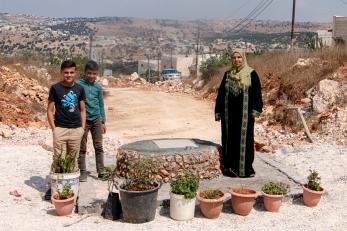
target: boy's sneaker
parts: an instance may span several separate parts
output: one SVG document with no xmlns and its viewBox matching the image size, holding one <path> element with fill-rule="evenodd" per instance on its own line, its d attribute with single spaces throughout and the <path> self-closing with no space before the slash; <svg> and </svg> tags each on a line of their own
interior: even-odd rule
<svg viewBox="0 0 347 231">
<path fill-rule="evenodd" d="M 44 199 L 48 201 L 51 200 L 52 192 L 50 187 L 45 193 L 44 198 Z"/>
<path fill-rule="evenodd" d="M 80 174 L 79 181 L 82 182 L 86 182 L 87 180 L 87 171 L 81 171 Z"/>
</svg>

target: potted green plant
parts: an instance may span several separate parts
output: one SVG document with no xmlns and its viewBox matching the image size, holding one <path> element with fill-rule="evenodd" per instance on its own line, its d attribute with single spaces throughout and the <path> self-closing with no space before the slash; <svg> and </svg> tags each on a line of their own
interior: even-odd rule
<svg viewBox="0 0 347 231">
<path fill-rule="evenodd" d="M 253 207 L 257 195 L 256 191 L 251 189 L 245 188 L 244 187 L 242 183 L 242 178 L 241 178 L 235 173 L 230 169 L 229 169 L 233 174 L 239 178 L 241 187 L 237 188 L 231 188 L 229 192 L 230 192 L 231 196 L 231 202 L 232 208 L 235 213 L 239 215 L 245 216 L 249 214 L 251 211 Z"/>
<path fill-rule="evenodd" d="M 109 193 L 106 201 L 101 215 L 106 219 L 112 220 L 116 220 L 121 218 L 122 210 L 120 201 L 119 192 L 115 192 L 114 189 L 115 184 L 117 175 L 117 171 L 115 166 L 108 166 L 103 169 L 104 171 L 104 176 L 108 181 L 108 189 Z"/>
<path fill-rule="evenodd" d="M 130 223 L 141 223 L 151 221 L 155 218 L 155 213 L 157 205 L 157 201 L 158 191 L 160 187 L 160 183 L 155 180 L 155 177 L 158 171 L 158 166 L 155 162 L 150 159 L 142 158 L 133 158 L 128 160 L 128 169 L 125 181 L 118 187 L 120 195 L 121 205 L 123 216 L 123 220 Z"/>
<path fill-rule="evenodd" d="M 170 185 L 171 189 L 170 196 L 170 217 L 176 220 L 188 220 L 194 218 L 195 206 L 196 195 L 199 185 L 199 177 L 187 171 L 183 175 L 179 175 L 175 180 L 171 181 Z"/>
<path fill-rule="evenodd" d="M 289 192 L 289 185 L 282 182 L 279 182 L 271 181 L 263 185 L 262 189 L 264 206 L 267 211 L 274 212 L 278 212 L 282 202 L 283 197 Z"/>
<path fill-rule="evenodd" d="M 74 203 L 75 195 L 72 189 L 70 184 L 66 183 L 63 187 L 63 189 L 61 190 L 59 190 L 52 195 L 51 200 L 53 204 L 55 207 L 56 212 L 59 216 L 63 216 L 68 215 L 72 213 L 74 207 Z"/>
<path fill-rule="evenodd" d="M 208 218 L 213 219 L 218 218 L 222 210 L 225 197 L 225 195 L 221 190 L 217 189 L 206 189 L 202 191 L 201 191 L 197 194 L 197 198 L 199 202 L 200 208 L 202 212 L 203 215 Z"/>
<path fill-rule="evenodd" d="M 308 183 L 303 185 L 303 196 L 304 204 L 309 207 L 313 207 L 317 205 L 319 202 L 321 197 L 324 192 L 325 191 L 323 187 L 320 186 L 321 182 L 321 178 L 316 170 L 311 170 L 310 168 L 310 173 L 308 177 L 307 176 L 308 182 Z"/>
<path fill-rule="evenodd" d="M 80 172 L 76 165 L 76 161 L 78 152 L 64 153 L 62 148 L 60 153 L 54 153 L 53 157 L 53 161 L 50 176 L 50 180 L 52 195 L 59 190 L 62 190 L 66 184 L 70 185 L 75 195 L 75 201 L 78 195 L 79 185 L 79 180 Z"/>
</svg>

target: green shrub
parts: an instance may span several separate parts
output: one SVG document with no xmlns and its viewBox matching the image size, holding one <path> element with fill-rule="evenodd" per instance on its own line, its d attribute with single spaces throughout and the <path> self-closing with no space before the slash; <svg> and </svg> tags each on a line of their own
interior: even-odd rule
<svg viewBox="0 0 347 231">
<path fill-rule="evenodd" d="M 183 195 L 185 199 L 193 199 L 196 195 L 199 185 L 199 177 L 189 172 L 184 172 L 186 173 L 182 176 L 178 176 L 176 180 L 172 181 L 170 184 L 172 193 Z"/>
<path fill-rule="evenodd" d="M 274 195 L 286 195 L 289 191 L 289 185 L 282 182 L 277 182 L 271 181 L 267 183 L 262 187 L 262 191 L 267 194 Z"/>
<path fill-rule="evenodd" d="M 126 180 L 122 186 L 120 187 L 126 190 L 135 191 L 144 191 L 152 189 L 157 187 L 157 183 L 154 179 L 158 171 L 158 167 L 156 163 L 150 159 L 140 158 L 131 158 L 128 162 L 128 171 L 126 176 Z"/>
<path fill-rule="evenodd" d="M 224 194 L 223 192 L 217 189 L 207 189 L 203 191 L 202 191 L 200 195 L 202 197 L 206 199 L 217 199 L 221 198 Z"/>
<path fill-rule="evenodd" d="M 321 181 L 321 177 L 320 177 L 318 172 L 315 170 L 311 170 L 310 168 L 310 173 L 308 177 L 307 176 L 308 182 L 307 187 L 312 190 L 317 191 L 321 191 L 321 186 L 320 188 Z"/>
<path fill-rule="evenodd" d="M 219 56 L 212 57 L 208 59 L 205 61 L 203 61 L 200 67 L 200 70 L 202 74 L 202 79 L 206 80 L 204 81 L 209 81 L 215 75 L 220 71 L 220 69 L 226 66 L 230 66 L 231 64 L 231 49 L 227 49 Z"/>
<path fill-rule="evenodd" d="M 58 190 L 57 190 L 59 197 L 60 201 L 61 200 L 67 199 L 72 197 L 73 193 L 72 188 L 71 190 L 71 185 L 67 183 L 65 185 L 64 183 L 63 189 L 62 191 Z"/>
<path fill-rule="evenodd" d="M 63 150 L 62 148 L 60 153 L 54 153 L 53 157 L 53 161 L 52 168 L 53 173 L 71 173 L 75 171 L 76 158 L 77 158 L 78 151 L 73 152 L 64 154 Z"/>
</svg>

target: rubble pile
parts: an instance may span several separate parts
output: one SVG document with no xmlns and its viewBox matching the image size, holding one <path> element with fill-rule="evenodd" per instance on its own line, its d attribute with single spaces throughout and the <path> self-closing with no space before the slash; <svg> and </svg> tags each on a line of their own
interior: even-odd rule
<svg viewBox="0 0 347 231">
<path fill-rule="evenodd" d="M 15 125 L 20 127 L 27 126 L 35 126 L 40 127 L 45 125 L 44 120 L 45 108 L 47 104 L 48 92 L 48 88 L 41 86 L 38 80 L 34 79 L 22 72 L 14 71 L 18 68 L 10 68 L 5 66 L 0 66 L 0 122 L 10 125 Z M 21 64 L 16 64 L 17 67 Z"/>
<path fill-rule="evenodd" d="M 301 111 L 316 143 L 334 143 L 340 145 L 347 145 L 347 99 L 346 95 L 347 89 L 347 64 L 346 64 L 337 69 L 335 73 L 326 76 L 326 78 L 320 81 L 313 87 L 304 93 L 305 97 L 295 102 L 289 101 L 285 94 L 280 91 L 280 80 L 277 74 L 270 73 L 264 78 L 263 85 L 264 100 L 265 106 L 262 116 L 264 121 L 263 124 L 267 129 L 280 131 L 283 130 L 288 135 L 284 141 L 279 140 L 277 135 L 272 139 L 275 147 L 280 143 L 295 145 L 303 141 L 307 141 L 302 120 L 300 118 L 297 112 L 297 107 Z M 297 63 L 292 68 L 304 68 L 310 65 L 320 66 L 325 65 L 323 60 L 316 59 L 298 59 Z M 270 134 L 261 133 L 261 136 L 266 136 L 272 134 Z"/>
</svg>

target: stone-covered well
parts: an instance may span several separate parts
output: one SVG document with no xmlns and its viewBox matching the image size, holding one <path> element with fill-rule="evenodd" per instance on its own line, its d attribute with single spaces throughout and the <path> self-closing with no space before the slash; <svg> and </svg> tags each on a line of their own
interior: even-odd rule
<svg viewBox="0 0 347 231">
<path fill-rule="evenodd" d="M 123 145 L 118 149 L 117 160 L 117 169 L 120 176 L 125 177 L 128 170 L 128 160 L 132 158 L 149 158 L 157 162 L 159 166 L 159 172 L 156 178 L 165 182 L 167 182 L 174 178 L 178 175 L 183 174 L 186 170 L 199 175 L 201 179 L 209 179 L 217 176 L 221 174 L 220 165 L 220 153 L 219 155 L 220 146 L 212 142 L 196 139 L 159 139 L 155 140 L 149 140 L 139 141 Z"/>
</svg>

